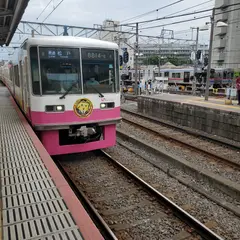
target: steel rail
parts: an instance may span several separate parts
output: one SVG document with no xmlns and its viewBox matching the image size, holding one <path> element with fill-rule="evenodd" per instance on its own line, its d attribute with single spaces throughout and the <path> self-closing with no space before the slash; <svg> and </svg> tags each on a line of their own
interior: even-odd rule
<svg viewBox="0 0 240 240">
<path fill-rule="evenodd" d="M 99 229 L 102 235 L 103 235 L 106 240 L 118 240 L 118 239 L 112 231 L 104 220 L 100 215 L 96 209 L 92 204 L 84 193 L 78 188 L 77 187 L 75 183 L 71 178 L 59 161 L 55 160 L 55 162 L 58 167 L 65 178 L 80 201 L 82 202 L 86 210 L 89 214 L 91 218 L 96 225 Z"/>
<path fill-rule="evenodd" d="M 206 240 L 223 240 L 223 238 L 222 238 L 212 231 L 199 221 L 188 213 L 173 202 L 146 182 L 131 171 L 119 162 L 111 157 L 111 156 L 102 150 L 101 149 L 102 154 L 107 157 L 109 161 L 110 161 L 132 178 L 134 178 L 137 182 L 149 192 L 155 196 L 158 200 L 170 209 L 172 210 L 175 215 L 185 223 L 191 227 Z"/>
<path fill-rule="evenodd" d="M 239 150 L 240 150 L 240 145 L 232 144 L 228 142 L 224 142 L 223 140 L 219 139 L 203 134 L 194 131 L 194 128 L 193 130 L 187 129 L 183 126 L 184 127 L 180 127 L 176 125 L 173 123 L 168 123 L 160 119 L 156 119 L 156 118 L 139 113 L 131 111 L 130 110 L 121 108 L 121 111 L 124 112 L 140 117 L 149 121 L 152 122 L 163 125 L 170 128 L 173 128 L 180 131 L 185 132 L 191 135 L 196 137 L 200 137 L 211 141 L 217 143 L 221 145 L 224 145 L 232 149 Z M 130 101 L 134 101 L 136 100 L 132 100 Z M 127 97 L 126 98 L 127 100 Z"/>
<path fill-rule="evenodd" d="M 185 146 L 186 147 L 191 148 L 200 153 L 202 153 L 206 154 L 211 157 L 212 157 L 218 161 L 220 160 L 222 162 L 226 163 L 226 164 L 236 168 L 240 169 L 240 164 L 234 161 L 208 151 L 207 149 L 200 148 L 195 145 L 184 141 L 185 140 L 177 139 L 168 135 L 152 129 L 147 126 L 145 126 L 141 124 L 125 118 L 126 117 L 122 117 L 122 121 L 124 122 L 124 121 L 128 123 L 136 126 L 140 128 L 145 129 L 167 140 L 169 140 Z"/>
</svg>

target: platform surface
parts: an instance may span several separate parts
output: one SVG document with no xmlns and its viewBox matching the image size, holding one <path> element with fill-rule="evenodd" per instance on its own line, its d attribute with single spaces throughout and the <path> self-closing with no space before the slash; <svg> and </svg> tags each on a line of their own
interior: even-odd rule
<svg viewBox="0 0 240 240">
<path fill-rule="evenodd" d="M 145 97 L 154 98 L 163 100 L 167 101 L 171 101 L 181 103 L 193 105 L 196 105 L 204 107 L 216 109 L 228 111 L 240 113 L 240 107 L 238 104 L 237 106 L 237 101 L 232 101 L 233 103 L 233 105 L 225 105 L 225 99 L 227 98 L 219 98 L 209 97 L 209 101 L 205 101 L 204 97 L 200 97 L 184 95 L 171 94 L 163 93 L 164 94 L 144 95 L 141 96 Z"/>
<path fill-rule="evenodd" d="M 35 145 L 33 140 L 25 126 L 27 122 L 24 123 L 14 103 L 10 98 L 10 94 L 6 88 L 0 86 L 0 160 L 2 215 L 1 229 L 3 240 L 15 240 L 34 239 L 55 240 L 60 239 L 64 240 L 103 239 L 95 226 L 91 225 L 91 221 L 80 203 L 75 196 L 63 177 L 59 175 L 60 171 L 54 168 L 55 164 L 53 163 L 46 164 L 39 153 L 38 149 Z M 78 221 L 79 214 L 82 221 Z M 73 205 L 69 204 L 73 200 Z M 48 161 L 52 159 L 49 156 Z"/>
</svg>

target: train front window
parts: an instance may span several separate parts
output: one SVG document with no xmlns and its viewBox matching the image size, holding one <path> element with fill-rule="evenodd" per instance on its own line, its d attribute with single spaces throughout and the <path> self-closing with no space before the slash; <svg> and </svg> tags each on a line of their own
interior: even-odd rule
<svg viewBox="0 0 240 240">
<path fill-rule="evenodd" d="M 87 49 L 82 49 L 82 60 L 83 82 L 83 87 L 84 85 L 83 93 L 96 93 L 96 89 L 102 93 L 111 93 L 116 92 L 116 83 L 118 82 L 115 75 L 115 71 L 114 52 L 113 50 L 88 49 Z"/>
<path fill-rule="evenodd" d="M 62 48 L 52 47 L 54 48 L 46 47 L 40 47 L 39 50 L 41 77 L 42 94 L 63 94 L 74 84 L 69 94 L 74 93 L 81 93 L 80 68 L 80 62 L 79 49 L 66 48 Z"/>
</svg>

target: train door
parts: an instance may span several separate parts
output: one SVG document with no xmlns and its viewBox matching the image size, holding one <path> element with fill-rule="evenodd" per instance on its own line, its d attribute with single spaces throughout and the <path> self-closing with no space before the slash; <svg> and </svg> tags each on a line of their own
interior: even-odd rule
<svg viewBox="0 0 240 240">
<path fill-rule="evenodd" d="M 23 81 L 23 71 L 22 67 L 23 69 L 22 63 L 22 59 L 19 63 L 20 77 L 20 89 L 21 93 L 20 91 L 21 97 L 21 101 L 22 109 L 24 109 L 24 96 Z"/>
<path fill-rule="evenodd" d="M 184 72 L 184 76 L 183 79 L 184 77 L 184 82 L 189 82 L 190 80 L 190 72 Z"/>
</svg>

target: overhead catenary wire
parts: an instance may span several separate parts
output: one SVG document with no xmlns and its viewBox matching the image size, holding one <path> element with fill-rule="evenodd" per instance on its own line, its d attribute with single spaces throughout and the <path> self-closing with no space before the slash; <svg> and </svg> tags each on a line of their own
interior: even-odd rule
<svg viewBox="0 0 240 240">
<path fill-rule="evenodd" d="M 213 1 L 214 0 L 210 0 L 206 1 L 202 3 L 195 5 L 192 6 L 181 10 L 165 16 L 165 17 L 169 16 L 182 12 L 186 11 L 190 9 L 197 8 L 195 7 L 201 6 L 205 4 Z M 131 26 L 130 29 L 126 29 L 126 31 L 133 32 L 131 31 L 135 31 L 135 30 L 134 26 Z M 148 23 L 143 23 L 145 24 L 140 24 L 139 30 L 141 30 L 141 27 L 145 25 L 148 25 Z M 152 11 L 150 12 L 155 12 L 156 10 Z M 129 19 L 132 19 L 137 17 L 137 16 L 135 17 Z M 140 15 L 139 16 L 143 16 L 144 14 Z M 149 11 L 148 13 L 150 13 Z M 121 22 L 123 22 L 122 20 Z"/>
<path fill-rule="evenodd" d="M 209 0 L 207 1 L 206 1 L 200 4 L 194 5 L 192 6 L 181 10 L 167 15 L 165 17 L 171 16 L 179 13 L 184 12 L 188 10 L 190 10 L 203 5 L 207 3 L 211 2 L 214 0 Z M 149 24 L 147 23 L 143 23 L 145 24 L 140 24 L 141 27 L 140 28 L 143 26 Z M 199 9 L 197 10 L 202 10 L 200 9 Z"/>
<path fill-rule="evenodd" d="M 131 20 L 138 19 L 136 18 L 141 18 L 148 15 L 159 11 L 160 10 L 164 9 L 179 3 L 185 0 L 179 0 L 177 1 L 162 7 L 156 9 L 142 14 L 136 16 L 125 20 L 121 21 L 121 23 Z"/>
<path fill-rule="evenodd" d="M 180 12 L 185 12 L 185 11 L 193 9 L 193 8 L 201 6 L 205 4 L 214 1 L 212 0 L 208 0 L 208 1 L 195 5 L 184 9 L 173 13 L 166 16 L 173 16 L 175 14 L 182 13 Z"/>
<path fill-rule="evenodd" d="M 132 20 L 146 16 L 152 13 L 157 12 L 160 10 L 164 9 L 179 3 L 185 0 L 179 0 L 177 1 L 172 3 L 156 9 L 148 12 L 146 13 L 144 13 L 134 17 L 121 21 L 121 23 L 127 21 Z M 112 26 L 108 27 L 104 27 L 105 29 L 110 28 L 112 28 Z M 131 26 L 130 28 L 132 28 Z M 129 28 L 128 30 L 130 30 Z"/>
<path fill-rule="evenodd" d="M 188 21 L 193 21 L 209 17 L 213 16 L 211 15 L 204 15 L 206 16 L 197 17 L 193 18 L 180 21 L 178 21 L 170 23 L 158 25 L 148 27 L 142 28 L 140 29 L 142 30 L 161 27 L 172 25 L 173 25 L 181 23 L 190 22 Z M 240 8 L 236 8 L 238 9 L 233 9 L 228 11 L 224 11 L 224 13 L 227 13 L 240 10 Z M 223 14 L 221 13 L 215 13 L 215 17 L 217 15 Z M 238 4 L 239 6 L 240 4 L 240 3 Z"/>
<path fill-rule="evenodd" d="M 42 22 L 42 23 L 45 22 L 46 19 L 59 7 L 64 0 L 61 0 L 57 5 L 47 16 Z"/>
<path fill-rule="evenodd" d="M 139 24 L 152 22 L 157 21 L 169 19 L 182 17 L 192 15 L 203 13 L 209 12 L 213 10 L 213 8 L 209 8 L 211 9 L 207 9 L 199 11 L 191 12 L 183 14 L 175 15 L 171 16 L 167 16 L 159 18 L 152 19 L 138 22 L 134 22 L 125 24 L 121 24 L 117 26 L 126 26 L 133 25 L 137 23 Z M 240 3 L 236 3 L 234 4 L 230 4 L 225 7 L 230 7 L 240 5 Z M 220 7 L 216 8 L 214 8 L 218 10 L 223 8 Z M 217 14 L 218 13 L 214 14 L 217 15 Z M 225 12 L 227 12 L 226 10 Z"/>
<path fill-rule="evenodd" d="M 202 3 L 195 5 L 192 6 L 181 10 L 173 13 L 171 14 L 166 15 L 165 17 L 174 15 L 175 14 L 183 12 L 188 10 L 193 9 L 195 8 L 203 5 L 213 1 L 214 0 L 209 0 L 207 1 L 206 1 Z M 142 30 L 142 26 L 147 25 L 149 25 L 149 23 L 142 23 L 144 24 L 140 24 L 139 30 Z M 134 27 L 133 26 L 130 32 L 135 31 Z M 176 32 L 173 34 L 177 34 Z"/>
<path fill-rule="evenodd" d="M 50 0 L 49 2 L 42 11 L 36 19 L 38 20 L 39 18 L 42 14 L 47 8 L 53 0 Z"/>
</svg>

